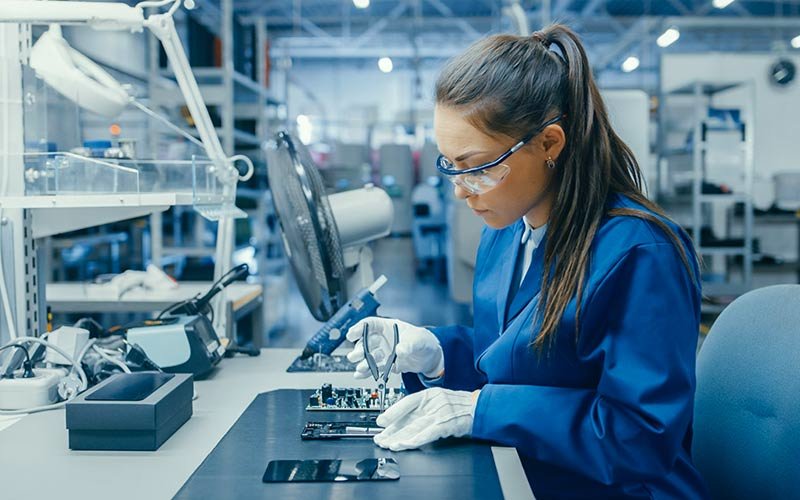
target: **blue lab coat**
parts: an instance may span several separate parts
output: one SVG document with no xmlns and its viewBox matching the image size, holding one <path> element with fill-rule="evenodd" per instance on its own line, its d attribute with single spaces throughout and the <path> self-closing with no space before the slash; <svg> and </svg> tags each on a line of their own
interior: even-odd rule
<svg viewBox="0 0 800 500">
<path fill-rule="evenodd" d="M 431 329 L 443 346 L 446 373 L 437 384 L 453 390 L 481 390 L 474 416 L 472 437 L 516 448 L 536 498 L 625 498 L 692 499 L 709 497 L 702 480 L 692 463 L 690 450 L 695 380 L 695 358 L 700 314 L 701 292 L 691 241 L 681 236 L 692 266 L 690 274 L 670 238 L 653 223 L 630 217 L 605 217 L 594 239 L 582 302 L 579 336 L 575 337 L 575 298 L 570 302 L 562 318 L 550 355 L 538 356 L 531 346 L 531 335 L 541 282 L 545 241 L 536 249 L 529 269 L 515 294 L 512 281 L 525 223 L 521 220 L 502 230 L 484 229 L 479 246 L 474 283 L 474 327 L 452 326 Z M 608 207 L 644 208 L 617 194 L 609 197 Z M 411 391 L 423 389 L 418 376 L 404 373 L 405 386 Z"/>
</svg>

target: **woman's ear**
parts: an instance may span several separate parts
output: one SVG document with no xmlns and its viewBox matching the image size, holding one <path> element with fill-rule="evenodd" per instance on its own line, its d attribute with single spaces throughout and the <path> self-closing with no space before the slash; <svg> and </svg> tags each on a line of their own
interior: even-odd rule
<svg viewBox="0 0 800 500">
<path fill-rule="evenodd" d="M 545 155 L 546 155 L 554 160 L 558 159 L 566 144 L 566 138 L 563 128 L 557 124 L 552 124 L 544 129 L 541 134 L 542 139 L 541 142 Z"/>
</svg>

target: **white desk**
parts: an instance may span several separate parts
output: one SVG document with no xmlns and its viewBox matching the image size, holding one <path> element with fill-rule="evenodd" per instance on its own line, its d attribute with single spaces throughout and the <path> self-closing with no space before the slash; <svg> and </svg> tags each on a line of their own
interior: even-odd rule
<svg viewBox="0 0 800 500">
<path fill-rule="evenodd" d="M 361 385 L 348 373 L 286 373 L 285 369 L 299 352 L 295 349 L 264 349 L 259 357 L 239 357 L 223 360 L 210 379 L 194 383 L 199 398 L 194 402 L 194 416 L 156 452 L 81 452 L 69 450 L 64 411 L 60 410 L 30 415 L 0 432 L 0 499 L 29 498 L 100 500 L 155 500 L 171 498 L 210 452 L 258 393 L 281 388 L 306 389 L 316 388 L 326 382 L 341 386 Z M 502 488 L 506 498 L 524 499 L 533 497 L 516 451 L 508 448 L 492 448 Z"/>
</svg>

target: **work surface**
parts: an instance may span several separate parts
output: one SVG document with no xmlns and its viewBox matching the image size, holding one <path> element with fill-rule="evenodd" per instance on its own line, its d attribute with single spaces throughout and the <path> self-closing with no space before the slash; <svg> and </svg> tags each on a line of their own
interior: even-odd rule
<svg viewBox="0 0 800 500">
<path fill-rule="evenodd" d="M 209 380 L 196 382 L 197 399 L 194 403 L 194 416 L 156 452 L 75 452 L 68 449 L 64 410 L 29 415 L 0 433 L 0 498 L 59 498 L 88 500 L 113 498 L 117 500 L 165 499 L 174 496 L 185 482 L 259 393 L 285 388 L 304 389 L 316 388 L 326 381 L 339 386 L 366 385 L 361 381 L 355 381 L 350 373 L 286 373 L 285 369 L 298 353 L 297 349 L 264 349 L 260 357 L 224 359 Z M 515 449 L 492 448 L 501 486 L 506 498 L 533 498 Z M 260 463 L 263 457 L 253 457 Z"/>
</svg>

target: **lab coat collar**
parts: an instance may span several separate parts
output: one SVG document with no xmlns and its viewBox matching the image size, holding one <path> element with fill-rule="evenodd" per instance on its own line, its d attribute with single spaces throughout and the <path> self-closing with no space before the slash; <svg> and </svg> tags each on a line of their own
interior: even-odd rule
<svg viewBox="0 0 800 500">
<path fill-rule="evenodd" d="M 506 315 L 504 324 L 506 325 L 515 319 L 518 314 L 533 300 L 537 297 L 541 289 L 541 284 L 542 280 L 545 243 L 548 234 L 545 233 L 537 248 L 533 252 L 530 266 L 521 283 L 519 289 L 516 293 L 509 307 Z"/>
<path fill-rule="evenodd" d="M 538 230 L 532 230 L 521 218 L 513 227 L 513 234 L 510 241 L 511 245 L 511 251 L 508 259 L 503 266 L 498 298 L 498 319 L 500 324 L 505 326 L 517 316 L 520 312 L 540 291 L 543 266 L 544 244 L 548 233 L 544 230 L 540 232 L 541 238 L 537 247 L 533 254 L 530 266 L 521 283 L 512 283 L 514 276 L 514 268 L 520 257 L 520 253 L 524 248 L 523 236 L 538 236 Z M 511 286 L 520 288 L 512 294 Z M 508 302 L 511 295 L 513 295 L 513 299 L 510 305 Z"/>
<path fill-rule="evenodd" d="M 497 306 L 498 322 L 501 326 L 506 324 L 506 314 L 508 307 L 509 296 L 511 293 L 511 286 L 518 286 L 518 283 L 512 283 L 514 275 L 514 269 L 519 257 L 519 252 L 522 251 L 522 245 L 519 244 L 527 226 L 521 218 L 513 226 L 511 239 L 507 241 L 511 248 L 509 258 L 503 263 L 497 297 Z"/>
</svg>

